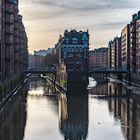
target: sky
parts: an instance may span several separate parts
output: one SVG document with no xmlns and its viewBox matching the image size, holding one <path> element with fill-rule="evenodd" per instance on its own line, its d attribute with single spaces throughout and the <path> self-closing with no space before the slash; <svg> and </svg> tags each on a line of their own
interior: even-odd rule
<svg viewBox="0 0 140 140">
<path fill-rule="evenodd" d="M 127 24 L 131 21 L 132 15 L 140 10 L 140 6 L 139 0 L 19 0 L 19 6 L 20 12 L 23 16 L 23 21 L 25 26 L 29 41 L 29 52 L 31 53 L 35 50 L 45 49 L 54 47 L 58 40 L 60 33 L 62 36 L 65 29 L 69 30 L 74 29 L 86 31 L 88 28 L 90 36 L 90 49 L 102 47 L 107 47 L 109 41 L 113 39 L 116 36 L 120 36 L 122 30 L 125 26 Z"/>
</svg>

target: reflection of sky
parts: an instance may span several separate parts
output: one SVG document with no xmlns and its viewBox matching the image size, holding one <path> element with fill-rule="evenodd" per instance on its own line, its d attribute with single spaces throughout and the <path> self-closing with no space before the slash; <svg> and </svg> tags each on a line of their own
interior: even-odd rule
<svg viewBox="0 0 140 140">
<path fill-rule="evenodd" d="M 88 133 L 87 140 L 125 140 L 125 134 L 126 136 L 125 130 L 129 128 L 130 133 L 133 130 L 134 130 L 130 136 L 134 134 L 133 138 L 138 131 L 139 133 L 139 129 L 137 126 L 137 132 L 133 129 L 133 125 L 140 120 L 138 118 L 139 114 L 139 109 L 135 106 L 139 104 L 134 100 L 130 105 L 130 110 L 127 105 L 128 98 L 122 98 L 125 100 L 121 100 L 121 110 L 118 110 L 118 112 L 121 111 L 121 116 L 114 117 L 115 113 L 115 103 L 116 105 L 116 112 L 120 102 L 116 101 L 112 98 L 112 101 L 106 100 L 100 100 L 92 97 L 92 95 L 89 95 L 88 102 L 85 100 L 83 100 L 83 96 L 75 97 L 77 96 L 67 96 L 67 99 L 63 94 L 58 98 L 56 94 L 53 97 L 48 95 L 49 96 L 42 96 L 39 98 L 36 96 L 28 96 L 27 101 L 27 115 L 28 115 L 27 119 L 25 132 L 25 136 L 24 140 L 47 140 L 45 139 L 54 140 L 57 138 L 57 140 L 63 140 L 64 136 L 61 134 L 61 130 L 59 126 L 61 123 L 61 126 L 66 126 L 68 123 L 68 127 L 65 132 L 71 132 L 72 128 L 80 128 L 74 132 L 80 132 L 83 134 L 85 134 L 87 130 L 82 127 L 82 131 L 79 126 L 81 126 L 81 121 L 83 126 L 86 122 L 88 125 Z M 37 84 L 37 88 L 36 88 L 31 91 L 38 92 L 43 92 L 43 89 L 41 85 Z M 125 115 L 129 115 L 133 115 L 129 119 L 128 121 Z M 112 87 L 116 87 L 116 84 L 112 83 Z M 110 104 L 112 109 L 110 111 L 109 109 Z M 71 127 L 73 124 L 74 121 L 75 127 Z M 136 107 L 137 114 L 134 110 L 135 107 Z M 132 113 L 127 112 L 128 109 Z M 118 117 L 122 117 L 120 121 Z M 128 122 L 133 118 L 132 122 Z M 136 119 L 137 122 L 133 121 Z M 31 90 L 29 90 L 30 95 Z"/>
<path fill-rule="evenodd" d="M 28 95 L 43 95 L 44 93 L 43 88 L 38 88 L 36 89 L 30 90 L 28 91 Z"/>
<path fill-rule="evenodd" d="M 32 98 L 32 96 L 29 96 L 28 95 L 27 102 L 27 115 L 28 115 L 26 124 L 25 135 L 24 140 L 46 140 L 46 139 L 50 140 L 54 140 L 57 138 L 58 140 L 62 140 L 62 136 L 59 133 L 58 119 L 58 115 L 56 103 L 46 96 L 42 96 L 42 98 L 38 98 L 37 96 L 33 96 L 35 98 Z M 41 91 L 41 87 L 40 89 L 39 86 L 36 90 L 37 93 Z M 29 90 L 28 94 L 32 94 L 30 92 Z M 35 92 L 35 90 L 32 90 L 32 92 Z M 39 88 L 40 90 L 38 90 Z"/>
<path fill-rule="evenodd" d="M 24 20 L 28 34 L 29 40 L 30 51 L 33 51 L 35 49 L 45 48 L 49 47 L 53 47 L 56 42 L 57 42 L 59 34 L 63 32 L 66 28 L 71 29 L 71 28 L 82 29 L 86 30 L 88 28 L 90 31 L 91 39 L 90 37 L 91 47 L 97 47 L 106 46 L 109 40 L 116 35 L 120 35 L 121 30 L 131 19 L 132 14 L 136 13 L 139 9 L 139 0 L 69 0 L 71 1 L 63 0 L 30 0 L 24 1 L 26 0 L 20 0 L 20 9 L 21 13 L 24 17 Z"/>
<path fill-rule="evenodd" d="M 94 139 L 101 140 L 125 140 L 124 136 L 122 134 L 121 129 L 121 125 L 119 120 L 115 120 L 113 116 L 113 114 L 110 114 L 108 108 L 108 104 L 107 102 L 102 100 L 103 101 L 98 101 L 97 99 L 93 98 L 89 98 L 89 106 L 90 110 L 89 111 L 89 132 L 88 139 L 90 140 Z"/>
</svg>

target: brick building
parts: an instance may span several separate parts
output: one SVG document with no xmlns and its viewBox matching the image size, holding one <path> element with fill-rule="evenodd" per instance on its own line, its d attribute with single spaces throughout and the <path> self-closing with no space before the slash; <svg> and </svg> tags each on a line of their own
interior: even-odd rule
<svg viewBox="0 0 140 140">
<path fill-rule="evenodd" d="M 22 17 L 23 16 L 19 15 L 18 4 L 18 0 L 0 0 L 0 95 L 0 101 L 4 98 L 12 88 L 16 87 L 16 84 L 21 81 L 21 77 L 23 77 L 23 73 L 27 68 L 27 62 L 28 56 L 27 58 L 28 52 L 28 44 L 27 46 L 28 41 L 24 26 L 22 21 Z M 10 90 L 9 89 L 10 86 Z"/>
<path fill-rule="evenodd" d="M 121 68 L 121 38 L 117 37 L 116 37 L 111 41 L 109 42 L 108 47 L 108 64 L 110 68 Z"/>
<path fill-rule="evenodd" d="M 95 49 L 90 51 L 89 56 L 89 67 L 92 68 L 109 67 L 108 66 L 108 48 L 103 47 L 101 48 Z"/>
<path fill-rule="evenodd" d="M 132 20 L 130 24 L 130 71 L 133 72 L 140 72 L 140 52 L 139 54 L 140 50 L 139 52 L 140 48 L 140 10 L 138 13 L 133 15 L 132 18 Z"/>
<path fill-rule="evenodd" d="M 1 42 L 1 50 L 0 48 L 1 56 L 1 70 L 0 68 L 1 74 L 1 79 L 3 82 L 6 78 L 7 79 L 13 78 L 13 74 L 15 77 L 18 73 L 19 74 L 24 71 L 27 67 L 27 53 L 28 55 L 27 48 L 27 38 L 24 26 L 22 22 L 22 16 L 18 14 L 19 10 L 18 9 L 18 0 L 12 0 L 14 1 L 6 0 L 1 0 Z"/>
</svg>

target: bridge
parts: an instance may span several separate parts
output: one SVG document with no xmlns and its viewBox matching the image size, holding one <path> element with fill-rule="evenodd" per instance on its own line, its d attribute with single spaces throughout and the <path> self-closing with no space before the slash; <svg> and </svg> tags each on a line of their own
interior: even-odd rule
<svg viewBox="0 0 140 140">
<path fill-rule="evenodd" d="M 33 69 L 35 70 L 26 70 L 25 73 L 30 74 L 51 74 L 49 73 L 53 74 L 56 74 L 56 70 L 55 69 L 43 70 L 37 70 Z"/>
<path fill-rule="evenodd" d="M 93 73 L 97 74 L 95 73 L 100 74 L 128 74 L 130 73 L 126 70 L 121 68 L 113 68 L 107 67 L 103 67 L 101 68 L 93 68 L 89 70 L 89 74 L 95 74 Z"/>
</svg>

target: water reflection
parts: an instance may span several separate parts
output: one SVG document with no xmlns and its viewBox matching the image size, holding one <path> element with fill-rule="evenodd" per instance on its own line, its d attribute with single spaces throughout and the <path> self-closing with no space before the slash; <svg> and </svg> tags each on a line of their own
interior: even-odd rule
<svg viewBox="0 0 140 140">
<path fill-rule="evenodd" d="M 67 95 L 67 96 L 62 94 L 60 98 L 59 105 L 59 127 L 63 135 L 65 140 L 85 140 L 87 138 L 88 130 L 88 95 L 85 94 L 80 96 L 78 95 Z"/>
<path fill-rule="evenodd" d="M 123 86 L 122 85 L 121 83 L 114 83 L 110 82 L 106 82 L 104 83 L 100 83 L 95 87 L 89 90 L 89 93 L 95 95 L 97 95 L 103 97 L 105 96 L 110 97 L 120 97 L 129 96 L 131 92 L 129 91 L 131 90 L 129 90 Z"/>
<path fill-rule="evenodd" d="M 56 90 L 53 84 L 49 83 L 45 78 L 40 78 L 40 76 L 35 76 L 37 75 L 30 77 L 29 81 L 28 79 L 28 84 L 29 88 L 28 86 L 29 92 L 27 93 L 31 96 L 40 96 L 56 94 Z"/>
<path fill-rule="evenodd" d="M 8 103 L 6 107 L 0 112 L 0 140 L 22 140 L 24 136 L 25 127 L 26 123 L 26 118 L 27 114 L 26 109 L 26 104 L 27 100 L 26 99 L 27 93 L 27 89 L 25 86 L 20 92 L 22 95 L 22 97 L 18 95 L 17 96 L 15 99 Z"/>
<path fill-rule="evenodd" d="M 79 92 L 79 94 L 75 94 L 71 95 L 70 93 L 66 94 L 58 93 L 52 85 L 44 79 L 36 76 L 32 76 L 29 80 L 26 86 L 21 90 L 19 95 L 7 105 L 5 109 L 0 113 L 0 140 L 56 140 L 54 139 L 61 140 L 114 140 L 140 140 L 140 122 L 139 118 L 140 114 L 140 96 L 134 96 L 131 91 L 125 88 L 125 87 L 118 83 L 107 82 L 98 84 L 97 86 L 89 90 L 89 95 L 86 91 L 86 93 Z"/>
<path fill-rule="evenodd" d="M 108 83 L 100 84 L 96 87 L 94 89 L 90 90 L 90 93 L 93 95 L 99 96 L 98 100 L 100 100 L 100 99 L 108 102 L 108 108 L 110 113 L 114 115 L 113 116 L 115 120 L 114 125 L 119 125 L 121 129 L 122 134 L 124 135 L 124 139 L 131 140 L 139 140 L 140 138 L 140 122 L 139 118 L 140 114 L 140 97 L 136 95 L 132 94 L 132 91 L 126 88 L 119 83 L 118 83 L 106 82 Z M 118 124 L 118 119 L 120 122 L 120 124 Z"/>
<path fill-rule="evenodd" d="M 113 98 L 109 100 L 109 108 L 112 113 L 113 111 L 114 116 L 116 119 L 120 119 L 122 132 L 125 137 L 129 140 L 139 140 L 140 138 L 140 122 L 139 118 L 140 114 L 140 97 L 132 96 L 134 97 L 126 98 L 116 99 L 115 97 L 113 100 Z"/>
</svg>

